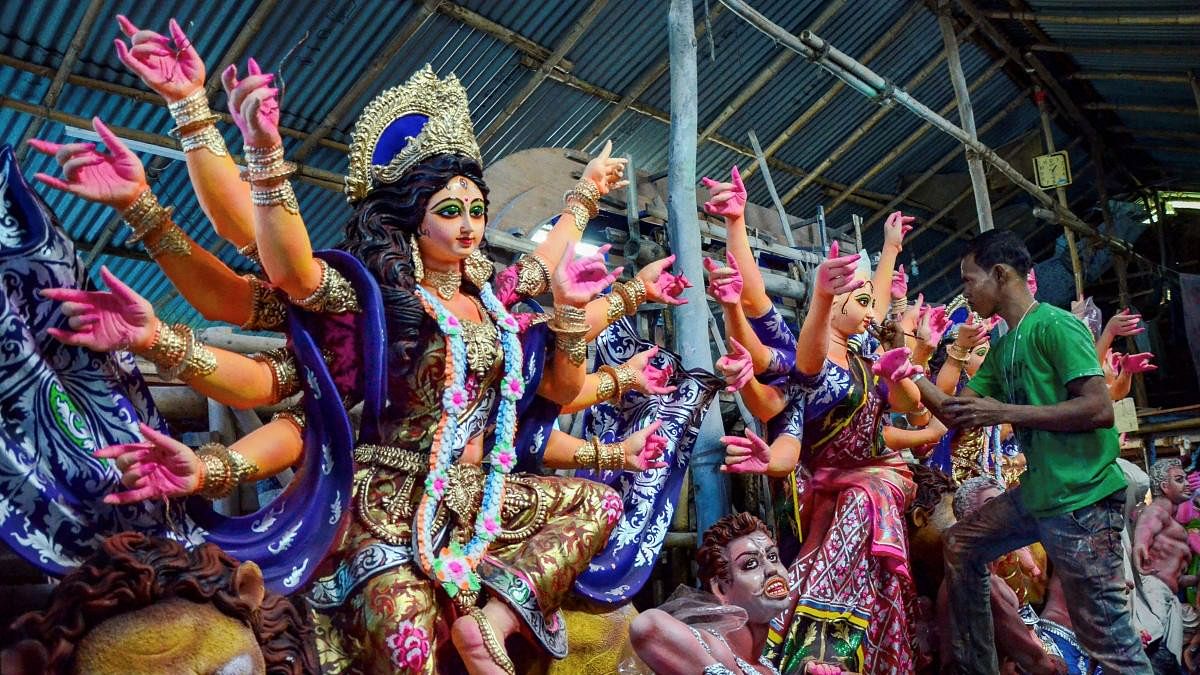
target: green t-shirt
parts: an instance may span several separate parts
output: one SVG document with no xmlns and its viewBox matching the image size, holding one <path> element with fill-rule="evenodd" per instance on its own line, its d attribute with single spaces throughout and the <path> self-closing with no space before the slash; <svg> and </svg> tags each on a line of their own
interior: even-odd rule
<svg viewBox="0 0 1200 675">
<path fill-rule="evenodd" d="M 1083 323 L 1069 312 L 1041 302 L 1011 331 L 995 342 L 979 370 L 967 385 L 978 394 L 1012 404 L 1046 406 L 1065 402 L 1069 397 L 1066 384 L 1080 377 L 1103 376 L 1092 336 Z M 1027 461 L 1027 469 L 1021 478 L 1021 492 L 1025 507 L 1036 517 L 1047 517 L 1064 514 L 1092 504 L 1125 487 L 1126 482 L 1115 460 L 1119 455 L 1118 435 L 1112 427 L 1083 432 L 1061 432 L 1013 427 Z"/>
</svg>

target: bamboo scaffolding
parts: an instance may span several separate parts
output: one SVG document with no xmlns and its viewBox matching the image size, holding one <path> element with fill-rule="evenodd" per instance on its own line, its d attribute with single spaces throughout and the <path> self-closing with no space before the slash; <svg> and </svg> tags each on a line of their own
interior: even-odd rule
<svg viewBox="0 0 1200 675">
<path fill-rule="evenodd" d="M 1123 103 L 1090 102 L 1082 104 L 1084 108 L 1090 110 L 1121 112 L 1133 112 L 1184 115 L 1192 116 L 1198 113 L 1194 107 L 1184 106 Z"/>
<path fill-rule="evenodd" d="M 1040 52 L 1093 55 L 1146 56 L 1167 56 L 1200 57 L 1200 48 L 1187 45 L 1147 45 L 1125 46 L 1072 45 L 1037 43 L 1029 46 L 1030 50 Z"/>
<path fill-rule="evenodd" d="M 1079 72 L 1069 75 L 1066 79 L 1073 80 L 1104 81 L 1141 81 L 1178 84 L 1188 84 L 1189 78 L 1185 75 L 1176 75 L 1163 73 L 1141 72 L 1116 72 L 1110 71 L 1094 72 Z"/>
<path fill-rule="evenodd" d="M 1089 16 L 1046 14 L 1033 12 L 994 10 L 987 10 L 983 14 L 989 18 L 1024 21 L 1033 21 L 1043 24 L 1083 25 L 1094 26 L 1191 26 L 1200 25 L 1200 14 L 1143 15 Z"/>
<path fill-rule="evenodd" d="M 968 31 L 962 31 L 956 36 L 952 20 L 947 12 L 941 12 L 938 17 L 939 26 L 943 39 L 950 78 L 954 88 L 960 123 L 968 137 L 973 141 L 978 142 L 978 138 L 973 109 L 958 49 L 958 42 L 965 37 Z M 981 231 L 994 229 L 986 175 L 982 159 L 968 147 L 965 153 L 975 201 L 979 226 Z"/>
</svg>

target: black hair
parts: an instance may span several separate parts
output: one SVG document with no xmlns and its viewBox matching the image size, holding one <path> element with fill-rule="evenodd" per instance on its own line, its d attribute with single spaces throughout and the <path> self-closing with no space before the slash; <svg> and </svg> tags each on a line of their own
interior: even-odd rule
<svg viewBox="0 0 1200 675">
<path fill-rule="evenodd" d="M 414 275 L 411 237 L 421 236 L 420 227 L 431 195 L 443 189 L 454 176 L 463 176 L 474 182 L 481 192 L 486 204 L 489 191 L 484 181 L 482 167 L 474 160 L 460 155 L 444 154 L 426 159 L 409 170 L 398 183 L 375 187 L 357 206 L 345 229 L 345 238 L 340 247 L 363 261 L 381 289 L 387 333 L 388 368 L 405 375 L 417 356 L 419 347 L 430 339 L 437 327 L 425 312 L 415 290 L 417 283 Z M 464 276 L 464 290 L 479 292 Z"/>
<path fill-rule="evenodd" d="M 977 236 L 968 243 L 963 257 L 971 256 L 979 268 L 988 269 L 999 264 L 1008 265 L 1017 271 L 1023 281 L 1032 265 L 1032 258 L 1023 240 L 1010 230 L 999 230 L 993 229 Z"/>
</svg>

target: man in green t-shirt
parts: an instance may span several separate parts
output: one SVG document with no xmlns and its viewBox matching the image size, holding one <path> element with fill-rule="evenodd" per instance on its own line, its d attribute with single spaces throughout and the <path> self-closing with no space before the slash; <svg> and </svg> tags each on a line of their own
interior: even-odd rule
<svg viewBox="0 0 1200 675">
<path fill-rule="evenodd" d="M 1066 593 L 1078 641 L 1105 673 L 1138 674 L 1152 672 L 1130 614 L 1121 540 L 1126 483 L 1116 460 L 1119 450 L 1112 405 L 1089 330 L 1069 312 L 1037 302 L 1025 283 L 1032 261 L 1023 241 L 1010 231 L 992 230 L 972 239 L 961 264 L 964 296 L 980 316 L 1000 315 L 1010 328 L 992 347 L 983 364 L 959 397 L 946 396 L 925 378 L 916 378 L 925 404 L 948 426 L 973 427 L 1012 424 L 1029 465 L 1018 487 L 1003 494 L 948 530 L 945 536 L 946 573 L 951 595 L 952 640 L 958 672 L 991 675 L 998 672 L 990 605 L 988 563 L 1001 555 L 1040 540 Z"/>
</svg>

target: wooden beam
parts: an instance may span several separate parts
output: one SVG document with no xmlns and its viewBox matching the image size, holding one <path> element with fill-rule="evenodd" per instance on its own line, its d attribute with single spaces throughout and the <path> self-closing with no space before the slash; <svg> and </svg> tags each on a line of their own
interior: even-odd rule
<svg viewBox="0 0 1200 675">
<path fill-rule="evenodd" d="M 209 79 L 205 87 L 207 96 L 211 97 L 221 89 L 221 73 L 230 65 L 240 60 L 252 39 L 260 33 L 262 26 L 276 5 L 279 0 L 260 0 L 254 11 L 241 28 L 233 41 L 214 69 L 209 71 Z"/>
<path fill-rule="evenodd" d="M 814 168 L 781 198 L 785 206 L 798 196 L 810 185 L 844 155 L 856 146 L 865 136 L 885 119 L 896 108 L 892 106 L 882 106 L 873 115 L 858 126 Z M 947 57 L 947 52 L 943 50 L 930 60 L 902 86 L 906 90 L 912 90 L 937 71 Z M 970 28 L 962 34 L 963 39 L 975 29 Z"/>
<path fill-rule="evenodd" d="M 430 0 L 420 0 L 412 14 L 396 34 L 392 36 L 363 72 L 323 118 L 316 128 L 303 142 L 294 155 L 294 161 L 305 161 L 319 142 L 326 137 L 347 114 L 359 99 L 369 90 L 375 87 L 377 81 L 391 61 L 433 14 L 433 8 Z"/>
<path fill-rule="evenodd" d="M 155 93 L 135 88 L 107 82 L 103 80 L 72 74 L 66 79 L 69 84 L 100 92 L 113 94 L 141 102 L 162 106 L 166 105 L 164 99 Z M 49 78 L 54 77 L 55 69 L 0 54 L 0 66 L 7 66 L 42 77 Z M 327 139 L 321 139 L 320 144 L 333 150 L 344 153 L 348 151 L 348 145 Z M 285 137 L 306 139 L 307 133 L 293 128 L 281 127 L 279 132 Z M 233 124 L 232 117 L 227 113 L 214 111 L 225 123 Z"/>
<path fill-rule="evenodd" d="M 582 140 L 576 147 L 585 150 L 593 145 L 627 110 L 634 109 L 636 101 L 656 82 L 668 73 L 669 65 L 669 55 L 665 54 L 660 60 L 644 70 L 624 95 L 618 97 L 617 104 L 606 111 L 587 133 L 582 136 Z M 716 4 L 711 9 L 709 16 L 710 21 L 724 12 L 724 5 Z M 697 39 L 703 35 L 706 29 L 706 21 L 702 19 L 694 26 Z"/>
<path fill-rule="evenodd" d="M 1158 105 L 1148 104 L 1117 103 L 1099 102 L 1095 103 L 1084 103 L 1083 108 L 1090 110 L 1097 110 L 1119 112 L 1134 112 L 1185 115 L 1191 116 L 1197 114 L 1197 110 L 1193 107 L 1185 106 Z"/>
<path fill-rule="evenodd" d="M 46 93 L 42 98 L 41 105 L 51 109 L 55 106 L 81 51 L 86 44 L 101 10 L 106 3 L 102 0 L 91 0 L 88 5 L 81 20 L 55 73 L 52 81 Z M 35 118 L 29 125 L 16 146 L 16 155 L 18 163 L 23 162 L 30 151 L 27 142 L 41 131 L 44 120 Z"/>
<path fill-rule="evenodd" d="M 531 78 L 516 95 L 511 98 L 506 106 L 479 136 L 478 141 L 481 148 L 490 141 L 503 126 L 528 100 L 554 69 L 559 65 L 566 55 L 584 36 L 600 13 L 608 5 L 608 0 L 593 0 L 581 16 L 577 19 L 569 32 L 559 43 L 546 60 L 541 63 Z"/>
<path fill-rule="evenodd" d="M 5 97 L 0 97 L 0 107 L 6 107 L 27 114 L 33 115 L 63 124 L 85 129 L 91 129 L 91 120 L 45 107 Z M 305 165 L 297 165 L 297 180 L 340 193 L 343 193 L 344 177 L 332 172 Z M 110 125 L 111 129 L 117 136 L 166 149 L 177 150 L 176 141 L 169 137 L 129 128 Z M 241 159 L 235 156 L 235 161 Z"/>
<path fill-rule="evenodd" d="M 829 105 L 846 86 L 842 81 L 837 80 L 821 97 L 805 110 L 764 149 L 764 155 L 769 159 L 797 133 Z M 918 3 L 912 3 L 898 21 L 890 26 L 866 51 L 859 60 L 864 64 L 868 64 L 900 35 L 911 21 L 922 9 Z M 744 180 L 754 173 L 756 166 L 751 164 L 743 173 Z"/>
<path fill-rule="evenodd" d="M 796 55 L 792 50 L 782 49 L 755 77 L 752 81 L 740 89 L 735 97 L 700 134 L 698 144 L 703 143 L 723 125 L 790 63 Z M 827 5 L 821 13 L 809 26 L 809 30 L 816 32 L 824 27 L 845 4 L 845 0 L 835 0 Z"/>
<path fill-rule="evenodd" d="M 1074 15 L 1046 14 L 1034 12 L 995 10 L 986 10 L 985 16 L 996 19 L 1024 21 L 1033 21 L 1044 24 L 1082 25 L 1091 26 L 1193 26 L 1200 25 L 1200 14 L 1144 15 L 1086 16 Z"/>
<path fill-rule="evenodd" d="M 1109 45 L 1105 46 L 1095 45 L 1067 45 L 1055 43 L 1037 43 L 1029 46 L 1029 50 L 1041 52 L 1088 55 L 1150 56 L 1165 56 L 1200 57 L 1200 47 L 1185 45 Z"/>
<path fill-rule="evenodd" d="M 959 31 L 957 36 L 948 6 L 944 5 L 938 16 L 939 27 L 943 38 L 949 73 L 954 89 L 960 124 L 971 139 L 977 141 L 978 135 L 968 89 L 958 49 L 958 42 L 966 36 L 967 31 Z M 970 149 L 966 149 L 965 153 L 969 171 L 980 230 L 987 231 L 994 228 L 986 173 L 982 158 Z"/>
<path fill-rule="evenodd" d="M 546 62 L 551 57 L 551 50 L 516 32 L 495 22 L 480 14 L 460 4 L 438 0 L 436 6 L 437 12 L 466 25 L 471 28 L 487 34 L 512 47 L 519 52 L 529 56 L 540 63 Z M 575 70 L 573 62 L 562 58 L 559 64 L 560 68 L 568 72 Z"/>
<path fill-rule="evenodd" d="M 835 195 L 834 201 L 826 208 L 831 212 L 844 201 L 849 200 L 850 194 L 849 190 L 857 189 L 869 181 L 885 168 L 900 157 L 934 128 L 929 125 L 921 125 L 901 142 L 893 147 L 890 151 L 848 186 L 848 190 Z M 988 69 L 969 85 L 968 91 L 974 91 L 994 77 L 1007 62 L 1006 58 L 993 63 Z M 948 115 L 956 106 L 956 100 L 950 100 L 938 111 L 940 115 Z M 986 123 L 983 130 L 991 129 Z M 872 206 L 873 210 L 879 206 Z"/>
<path fill-rule="evenodd" d="M 1143 129 L 1127 127 L 1114 127 L 1110 130 L 1116 133 L 1123 133 L 1135 136 L 1172 140 L 1178 140 L 1192 142 L 1200 142 L 1200 133 L 1183 131 L 1152 129 Z"/>
<path fill-rule="evenodd" d="M 1140 72 L 1124 71 L 1120 72 L 1106 71 L 1081 71 L 1069 75 L 1066 79 L 1073 80 L 1100 81 L 1141 81 L 1178 84 L 1186 84 L 1190 81 L 1187 75 L 1178 75 L 1166 73 Z"/>
</svg>

